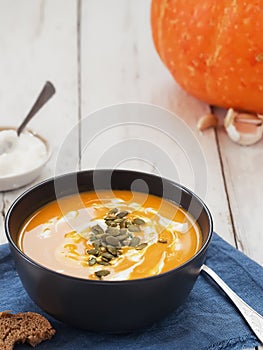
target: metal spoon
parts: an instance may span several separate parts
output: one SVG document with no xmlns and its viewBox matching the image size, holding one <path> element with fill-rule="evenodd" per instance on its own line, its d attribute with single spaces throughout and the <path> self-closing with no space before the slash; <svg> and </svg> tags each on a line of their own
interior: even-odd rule
<svg viewBox="0 0 263 350">
<path fill-rule="evenodd" d="M 55 92 L 55 88 L 51 82 L 47 81 L 44 86 L 33 106 L 20 125 L 17 130 L 17 136 L 19 137 L 24 128 L 33 117 L 46 103 L 54 94 Z M 12 148 L 13 144 L 12 140 L 4 140 L 4 141 L 0 146 L 0 155 L 3 153 L 8 153 Z"/>
<path fill-rule="evenodd" d="M 19 136 L 25 127 L 32 118 L 46 103 L 54 94 L 55 93 L 55 89 L 52 83 L 48 81 L 47 81 L 44 86 L 37 99 L 33 106 L 17 130 L 17 135 Z"/>
<path fill-rule="evenodd" d="M 234 304 L 237 308 L 248 324 L 261 343 L 263 344 L 263 317 L 247 304 L 220 278 L 214 271 L 207 266 L 203 265 L 201 270 L 211 277 L 213 281 L 217 283 L 217 284 L 226 294 Z"/>
</svg>

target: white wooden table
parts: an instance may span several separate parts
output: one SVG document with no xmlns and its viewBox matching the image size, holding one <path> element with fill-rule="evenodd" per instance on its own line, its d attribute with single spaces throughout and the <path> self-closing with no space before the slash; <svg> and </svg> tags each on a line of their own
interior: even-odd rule
<svg viewBox="0 0 263 350">
<path fill-rule="evenodd" d="M 30 124 L 31 128 L 40 133 L 50 141 L 53 151 L 53 156 L 38 181 L 54 175 L 57 163 L 56 159 L 61 149 L 61 145 L 74 126 L 79 123 L 69 151 L 63 165 L 65 169 L 85 169 L 103 166 L 103 151 L 109 147 L 108 142 L 121 143 L 130 138 L 132 132 L 136 130 L 138 138 L 145 138 L 175 160 L 181 183 L 194 189 L 194 184 L 188 172 L 189 166 L 189 159 L 182 154 L 175 143 L 169 141 L 162 132 L 159 136 L 148 127 L 146 132 L 126 125 L 121 126 L 111 134 L 96 135 L 95 141 L 87 145 L 88 141 L 82 129 L 81 120 L 88 120 L 90 113 L 107 106 L 127 102 L 139 102 L 157 105 L 169 110 L 187 123 L 199 144 L 206 160 L 207 172 L 206 193 L 199 193 L 207 203 L 213 215 L 215 229 L 221 236 L 263 266 L 262 198 L 263 188 L 263 141 L 251 147 L 242 147 L 231 142 L 222 128 L 201 133 L 195 128 L 198 118 L 209 111 L 209 106 L 186 94 L 174 81 L 155 52 L 151 38 L 149 14 L 150 0 L 12 0 L 0 0 L 0 125 L 18 125 L 46 80 L 52 81 L 56 87 L 57 94 Z M 174 172 L 164 167 L 159 152 L 148 161 L 139 158 L 137 152 L 133 159 L 119 165 L 123 167 L 158 173 L 177 180 Z M 0 244 L 5 242 L 3 223 L 6 212 L 10 204 L 25 188 L 0 194 Z M 85 155 L 81 160 L 77 159 L 85 146 Z M 190 166 L 195 166 L 194 162 L 190 159 Z M 202 182 L 202 178 L 194 180 Z"/>
</svg>

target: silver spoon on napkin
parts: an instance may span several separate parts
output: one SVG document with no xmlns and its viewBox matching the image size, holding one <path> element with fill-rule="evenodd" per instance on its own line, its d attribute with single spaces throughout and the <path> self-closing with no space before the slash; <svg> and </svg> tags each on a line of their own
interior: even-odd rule
<svg viewBox="0 0 263 350">
<path fill-rule="evenodd" d="M 237 308 L 248 324 L 254 333 L 263 345 L 263 317 L 252 308 L 239 297 L 212 269 L 211 270 L 208 266 L 204 265 L 202 267 L 202 271 L 204 271 L 226 294 L 234 304 Z"/>
<path fill-rule="evenodd" d="M 16 132 L 18 137 L 19 137 L 24 128 L 33 117 L 46 103 L 54 94 L 55 93 L 55 89 L 52 83 L 48 81 L 49 82 L 46 82 L 37 99 L 31 109 L 18 128 Z M 10 152 L 14 145 L 16 140 L 12 138 L 13 139 L 11 139 L 5 138 L 7 139 L 3 139 L 0 145 L 0 155 L 4 153 L 6 153 Z"/>
</svg>

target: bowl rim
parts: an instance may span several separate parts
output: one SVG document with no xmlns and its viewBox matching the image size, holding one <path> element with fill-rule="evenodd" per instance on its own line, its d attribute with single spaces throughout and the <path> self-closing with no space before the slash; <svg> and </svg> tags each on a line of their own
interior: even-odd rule
<svg viewBox="0 0 263 350">
<path fill-rule="evenodd" d="M 0 184 L 3 180 L 3 182 L 14 179 L 18 179 L 26 175 L 34 172 L 40 169 L 48 162 L 50 158 L 52 153 L 50 145 L 46 138 L 45 138 L 33 130 L 31 129 L 25 128 L 22 133 L 27 132 L 29 133 L 40 140 L 45 145 L 46 151 L 46 156 L 45 158 L 39 165 L 24 172 L 21 172 L 17 174 L 2 176 L 0 176 Z M 11 126 L 0 126 L 0 132 L 6 130 L 15 130 L 18 128 Z M 16 187 L 12 189 L 15 189 L 19 187 Z"/>
<path fill-rule="evenodd" d="M 9 243 L 17 252 L 24 259 L 31 264 L 38 268 L 61 278 L 72 279 L 79 282 L 89 283 L 101 285 L 111 285 L 141 283 L 161 278 L 172 274 L 176 271 L 182 270 L 205 251 L 208 247 L 212 238 L 213 232 L 213 222 L 211 213 L 204 201 L 192 191 L 186 187 L 172 180 L 146 172 L 123 169 L 108 169 L 90 169 L 67 173 L 49 178 L 29 188 L 17 197 L 11 205 L 6 215 L 4 223 L 6 237 Z M 208 219 L 209 230 L 207 238 L 202 244 L 201 248 L 189 259 L 182 264 L 168 271 L 152 276 L 134 279 L 118 280 L 93 280 L 61 273 L 44 266 L 35 261 L 23 252 L 17 245 L 11 236 L 8 225 L 14 207 L 29 193 L 40 187 L 65 177 L 87 173 L 91 173 L 95 171 L 98 172 L 112 171 L 110 172 L 127 172 L 136 175 L 144 174 L 149 175 L 154 178 L 159 178 L 169 183 L 174 186 L 179 187 L 181 190 L 186 192 L 197 199 L 204 209 Z"/>
</svg>

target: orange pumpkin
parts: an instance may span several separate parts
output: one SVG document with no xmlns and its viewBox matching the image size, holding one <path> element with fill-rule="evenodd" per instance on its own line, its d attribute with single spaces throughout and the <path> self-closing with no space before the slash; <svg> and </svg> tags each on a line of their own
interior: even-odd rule
<svg viewBox="0 0 263 350">
<path fill-rule="evenodd" d="M 210 104 L 219 106 L 263 113 L 263 0 L 257 0 L 244 1 L 240 0 L 231 1 L 227 0 L 152 0 L 151 19 L 153 39 L 157 50 L 162 60 L 178 83 L 189 93 Z"/>
</svg>

